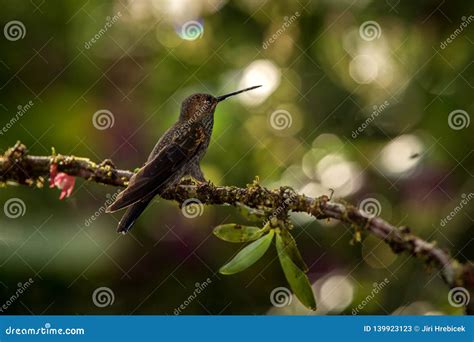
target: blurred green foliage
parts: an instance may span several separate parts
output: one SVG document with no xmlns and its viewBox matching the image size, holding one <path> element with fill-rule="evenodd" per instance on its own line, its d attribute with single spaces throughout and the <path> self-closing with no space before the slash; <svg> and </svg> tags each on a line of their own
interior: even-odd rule
<svg viewBox="0 0 474 342">
<path fill-rule="evenodd" d="M 217 184 L 245 185 L 258 175 L 265 186 L 289 185 L 314 197 L 335 188 L 335 195 L 356 203 L 368 198 L 376 199 L 382 217 L 397 225 L 408 225 L 421 236 L 450 250 L 458 260 L 473 259 L 473 203 L 466 204 L 444 227 L 440 223 L 474 188 L 473 124 L 453 130 L 447 116 L 458 109 L 468 121 L 474 112 L 473 89 L 474 22 L 466 25 L 445 48 L 440 47 L 473 13 L 472 3 L 463 1 L 252 1 L 117 1 L 100 2 L 8 2 L 1 5 L 0 22 L 4 28 L 11 20 L 19 20 L 25 27 L 25 37 L 14 41 L 0 36 L 0 126 L 6 125 L 22 106 L 32 100 L 33 106 L 0 137 L 2 151 L 20 140 L 28 146 L 31 154 L 49 155 L 53 145 L 59 153 L 89 157 L 97 162 L 110 157 L 119 168 L 139 168 L 162 133 L 176 120 L 182 99 L 197 91 L 218 95 L 241 88 L 246 82 L 261 81 L 268 92 L 248 98 L 239 97 L 223 103 L 217 109 L 212 143 L 202 163 L 206 177 Z M 308 314 L 294 297 L 291 305 L 283 308 L 271 307 L 270 294 L 276 286 L 287 286 L 274 248 L 245 272 L 225 277 L 216 271 L 238 251 L 235 245 L 221 242 L 212 235 L 212 227 L 228 222 L 248 223 L 235 207 L 205 207 L 201 217 L 186 219 L 176 204 L 156 198 L 127 236 L 114 233 L 120 214 L 101 215 L 89 227 L 84 224 L 117 189 L 78 180 L 72 197 L 60 202 L 58 190 L 10 186 L 0 189 L 0 205 L 15 196 L 26 204 L 25 214 L 16 220 L 0 214 L 1 270 L 0 297 L 4 303 L 30 276 L 35 283 L 7 309 L 9 314 L 172 314 L 208 277 L 213 281 L 180 312 L 184 314 Z M 458 313 L 462 311 L 449 305 L 446 287 L 435 272 L 422 272 L 423 264 L 404 255 L 396 256 L 375 238 L 362 236 L 362 243 L 351 246 L 352 229 L 336 222 L 316 222 L 303 215 L 295 215 L 295 239 L 310 270 L 308 274 L 316 293 L 319 314 L 335 313 L 350 314 L 371 292 L 376 282 L 390 281 L 358 314 L 391 314 Z M 113 289 L 115 303 L 102 309 L 94 305 L 91 294 L 101 285 Z M 113 113 L 114 126 L 101 130 L 94 127 L 92 115 L 103 108 Z M 191 41 L 182 35 L 183 26 L 192 19 L 204 28 L 201 37 Z M 278 109 L 290 114 L 291 126 L 277 130 L 271 116 Z M 363 39 L 360 29 L 368 21 L 375 21 L 376 38 Z M 386 101 L 390 104 L 378 114 L 374 110 Z M 351 135 L 365 122 L 369 122 L 355 138 Z M 276 36 L 266 49 L 261 44 Z M 288 28 L 283 24 L 296 16 Z"/>
</svg>

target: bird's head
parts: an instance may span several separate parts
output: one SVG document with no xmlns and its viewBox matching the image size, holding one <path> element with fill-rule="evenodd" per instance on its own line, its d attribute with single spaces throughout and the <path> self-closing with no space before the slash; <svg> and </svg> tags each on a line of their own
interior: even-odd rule
<svg viewBox="0 0 474 342">
<path fill-rule="evenodd" d="M 200 93 L 196 93 L 186 98 L 183 102 L 181 107 L 180 120 L 181 121 L 196 119 L 196 120 L 205 115 L 210 114 L 214 112 L 218 102 L 216 98 L 209 94 Z"/>
<path fill-rule="evenodd" d="M 255 89 L 262 86 L 258 85 L 260 86 L 255 86 L 234 92 L 220 96 L 215 97 L 209 94 L 200 93 L 194 94 L 188 97 L 183 101 L 180 114 L 179 121 L 198 119 L 206 115 L 213 114 L 218 103 L 230 97 L 250 90 Z"/>
</svg>

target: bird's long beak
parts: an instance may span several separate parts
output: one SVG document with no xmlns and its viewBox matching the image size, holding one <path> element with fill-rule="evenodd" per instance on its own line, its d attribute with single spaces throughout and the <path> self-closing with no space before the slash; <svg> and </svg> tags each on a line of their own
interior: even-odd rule
<svg viewBox="0 0 474 342">
<path fill-rule="evenodd" d="M 224 100 L 229 97 L 245 92 L 251 90 L 261 87 L 261 85 L 257 85 L 259 86 L 255 86 L 244 89 L 220 96 L 217 97 L 217 101 L 220 102 Z"/>
</svg>

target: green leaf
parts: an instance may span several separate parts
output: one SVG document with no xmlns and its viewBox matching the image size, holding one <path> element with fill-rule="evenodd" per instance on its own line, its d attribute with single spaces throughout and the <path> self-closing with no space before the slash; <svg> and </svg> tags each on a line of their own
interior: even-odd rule
<svg viewBox="0 0 474 342">
<path fill-rule="evenodd" d="M 239 243 L 253 241 L 257 239 L 262 236 L 266 229 L 261 229 L 257 227 L 249 226 L 245 226 L 238 224 L 223 224 L 225 225 L 220 225 L 214 228 L 213 233 L 220 239 L 229 242 Z"/>
<path fill-rule="evenodd" d="M 307 277 L 305 273 L 297 267 L 290 257 L 286 252 L 285 245 L 282 238 L 280 234 L 276 234 L 276 246 L 281 265 L 286 278 L 293 292 L 303 305 L 312 310 L 316 310 L 316 304 L 313 292 L 311 286 Z"/>
<path fill-rule="evenodd" d="M 237 206 L 240 214 L 247 219 L 251 221 L 260 221 L 265 217 L 265 213 L 261 210 L 252 208 L 245 205 L 239 202 L 237 202 Z"/>
<path fill-rule="evenodd" d="M 308 272 L 308 267 L 304 261 L 302 257 L 296 244 L 296 242 L 293 237 L 289 231 L 285 229 L 281 231 L 281 235 L 284 245 L 285 251 L 296 265 L 299 268 L 305 272 L 305 273 Z"/>
<path fill-rule="evenodd" d="M 273 238 L 274 234 L 274 230 L 270 230 L 269 233 L 257 240 L 251 243 L 244 248 L 229 262 L 225 265 L 220 268 L 219 273 L 227 275 L 234 274 L 242 271 L 246 269 L 252 265 L 262 257 L 265 253 L 269 247 Z"/>
</svg>

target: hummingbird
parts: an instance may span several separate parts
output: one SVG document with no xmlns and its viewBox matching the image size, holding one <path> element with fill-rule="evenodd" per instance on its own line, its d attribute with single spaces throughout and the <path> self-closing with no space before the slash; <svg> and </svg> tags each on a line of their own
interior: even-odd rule
<svg viewBox="0 0 474 342">
<path fill-rule="evenodd" d="M 218 103 L 232 96 L 261 87 L 259 85 L 215 97 L 209 94 L 197 93 L 186 98 L 182 103 L 178 121 L 163 134 L 153 149 L 144 165 L 131 177 L 125 190 L 119 193 L 114 202 L 106 208 L 106 212 L 111 213 L 126 208 L 127 209 L 118 225 L 117 231 L 124 234 L 130 230 L 135 222 L 155 196 L 160 194 L 175 186 L 186 175 L 204 183 L 205 178 L 200 167 L 200 162 L 206 152 L 209 145 L 213 127 L 215 110 Z"/>
</svg>

